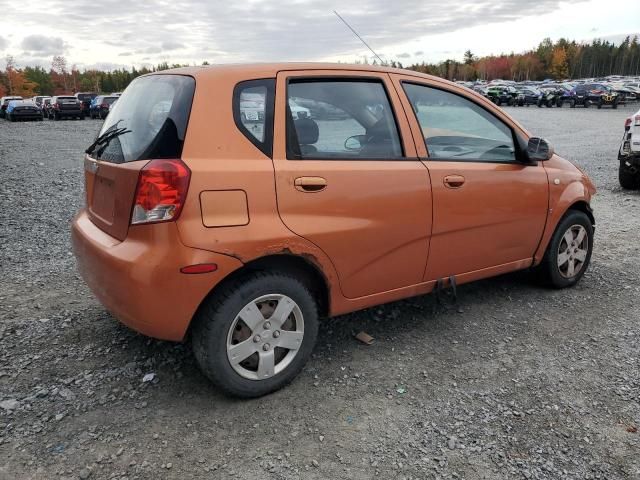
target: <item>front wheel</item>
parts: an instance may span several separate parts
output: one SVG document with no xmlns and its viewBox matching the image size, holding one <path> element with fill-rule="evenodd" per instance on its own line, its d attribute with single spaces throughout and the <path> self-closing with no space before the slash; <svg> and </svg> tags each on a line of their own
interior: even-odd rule
<svg viewBox="0 0 640 480">
<path fill-rule="evenodd" d="M 558 289 L 573 286 L 581 279 L 589 265 L 593 247 L 594 230 L 590 219 L 584 212 L 577 210 L 570 210 L 558 224 L 549 244 L 541 264 L 537 267 L 539 275 L 545 284 Z"/>
<path fill-rule="evenodd" d="M 244 398 L 258 397 L 280 389 L 291 381 L 301 370 L 310 356 L 316 340 L 318 328 L 318 309 L 313 296 L 303 282 L 286 274 L 257 272 L 224 287 L 206 300 L 194 318 L 192 341 L 194 355 L 203 373 L 219 388 L 229 395 Z"/>
</svg>

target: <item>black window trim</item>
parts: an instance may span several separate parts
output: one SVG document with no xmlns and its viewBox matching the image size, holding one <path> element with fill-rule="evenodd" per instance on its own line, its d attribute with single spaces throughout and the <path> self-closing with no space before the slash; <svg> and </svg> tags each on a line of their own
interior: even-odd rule
<svg viewBox="0 0 640 480">
<path fill-rule="evenodd" d="M 391 161 L 395 162 L 402 161 L 419 161 L 419 157 L 412 157 L 406 156 L 404 140 L 400 127 L 395 109 L 384 78 L 375 75 L 369 76 L 356 76 L 346 73 L 344 74 L 309 76 L 300 75 L 302 76 L 293 75 L 286 78 L 285 100 L 287 110 L 285 122 L 286 154 L 286 159 L 296 161 Z M 348 82 L 380 83 L 383 88 L 392 113 L 402 152 L 402 156 L 398 157 L 370 158 L 356 157 L 356 158 L 309 156 L 303 158 L 291 151 L 290 146 L 291 137 L 296 134 L 293 126 L 291 122 L 292 117 L 289 113 L 288 98 L 289 100 L 289 87 L 290 83 L 304 82 L 310 83 L 327 81 Z"/>
<path fill-rule="evenodd" d="M 261 78 L 259 79 L 244 80 L 235 84 L 232 99 L 232 107 L 234 122 L 236 126 L 247 139 L 267 157 L 273 158 L 274 113 L 275 109 L 275 92 L 276 78 Z M 241 91 L 246 88 L 254 88 L 256 87 L 266 87 L 264 122 L 263 132 L 264 136 L 263 141 L 258 140 L 244 125 L 241 120 L 240 103 L 240 99 Z"/>
<path fill-rule="evenodd" d="M 538 165 L 538 162 L 529 160 L 526 154 L 526 140 L 519 135 L 517 133 L 513 127 L 505 122 L 485 106 L 466 96 L 443 87 L 422 83 L 417 81 L 401 80 L 402 91 L 409 103 L 411 102 L 403 84 L 407 84 L 430 88 L 448 93 L 462 98 L 477 106 L 485 111 L 508 128 L 512 135 L 515 151 L 515 161 L 495 160 L 465 159 L 459 158 L 433 157 L 429 156 L 429 147 L 422 133 L 419 137 L 424 143 L 428 155 L 420 160 L 438 162 L 482 163 L 491 164 L 491 163 L 511 165 L 520 165 L 531 166 Z M 415 111 L 411 108 L 412 113 L 421 130 L 422 130 L 419 120 Z"/>
</svg>

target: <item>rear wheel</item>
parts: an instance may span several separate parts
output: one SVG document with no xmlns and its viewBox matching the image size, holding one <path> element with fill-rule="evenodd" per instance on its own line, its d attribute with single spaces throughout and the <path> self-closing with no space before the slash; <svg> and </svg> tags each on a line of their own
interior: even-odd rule
<svg viewBox="0 0 640 480">
<path fill-rule="evenodd" d="M 574 285 L 581 279 L 589 265 L 593 246 L 593 226 L 590 219 L 584 212 L 577 210 L 570 210 L 559 223 L 552 237 L 542 262 L 537 268 L 540 279 L 546 284 L 555 288 L 566 288 Z"/>
<path fill-rule="evenodd" d="M 597 108 L 600 109 L 602 108 L 603 104 L 603 103 L 602 99 L 600 99 L 597 104 Z"/>
<path fill-rule="evenodd" d="M 636 190 L 640 189 L 640 172 L 631 172 L 622 160 L 619 167 L 619 183 L 623 189 L 632 190 Z"/>
<path fill-rule="evenodd" d="M 589 108 L 591 105 L 591 101 L 589 100 L 585 100 L 584 103 L 584 108 Z"/>
<path fill-rule="evenodd" d="M 556 105 L 558 108 L 562 108 L 563 107 L 563 103 L 564 103 L 563 99 L 558 99 Z"/>
<path fill-rule="evenodd" d="M 574 108 L 576 107 L 576 103 L 575 99 L 573 100 L 571 100 L 570 103 L 570 108 Z"/>
<path fill-rule="evenodd" d="M 317 306 L 313 296 L 304 284 L 294 277 L 285 274 L 257 272 L 226 286 L 206 300 L 194 318 L 192 334 L 192 344 L 195 358 L 205 375 L 218 387 L 229 395 L 245 398 L 262 396 L 281 388 L 292 380 L 301 370 L 311 354 L 316 339 L 318 327 L 318 315 Z"/>
</svg>

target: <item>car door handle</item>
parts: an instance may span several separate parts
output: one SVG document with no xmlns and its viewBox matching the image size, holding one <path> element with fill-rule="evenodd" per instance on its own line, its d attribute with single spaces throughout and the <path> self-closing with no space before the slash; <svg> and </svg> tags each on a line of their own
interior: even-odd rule
<svg viewBox="0 0 640 480">
<path fill-rule="evenodd" d="M 460 175 L 446 175 L 443 180 L 444 184 L 446 187 L 455 189 L 463 186 L 465 182 L 465 177 L 464 177 Z"/>
<path fill-rule="evenodd" d="M 295 179 L 294 184 L 295 188 L 300 191 L 309 193 L 310 192 L 317 192 L 321 191 L 325 189 L 327 185 L 327 180 L 322 177 L 299 177 Z"/>
</svg>

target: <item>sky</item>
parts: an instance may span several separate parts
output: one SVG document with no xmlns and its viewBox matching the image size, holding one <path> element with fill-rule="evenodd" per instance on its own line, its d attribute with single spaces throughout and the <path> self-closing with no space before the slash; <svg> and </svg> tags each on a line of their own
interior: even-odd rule
<svg viewBox="0 0 640 480">
<path fill-rule="evenodd" d="M 476 55 L 522 52 L 533 48 L 545 37 L 556 39 L 563 37 L 580 41 L 603 38 L 618 42 L 628 34 L 640 34 L 640 0 L 537 0 L 534 6 L 530 0 L 460 0 L 447 2 L 431 0 L 353 0 L 349 2 L 337 0 L 302 0 L 288 1 L 266 0 L 79 0 L 0 0 L 0 68 L 4 68 L 4 58 L 11 53 L 19 67 L 30 65 L 50 66 L 53 55 L 64 55 L 69 66 L 109 69 L 156 64 L 162 62 L 191 64 L 285 61 L 332 61 L 351 62 L 373 56 L 333 13 L 336 9 L 383 59 L 400 61 L 404 64 L 419 62 L 436 62 L 449 58 L 460 59 L 468 48 Z"/>
</svg>

